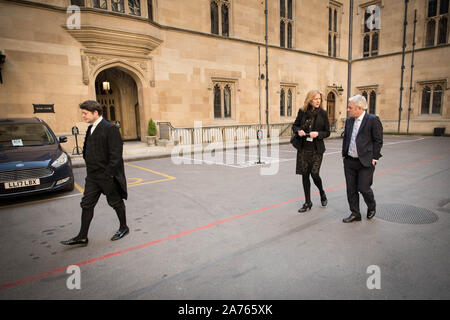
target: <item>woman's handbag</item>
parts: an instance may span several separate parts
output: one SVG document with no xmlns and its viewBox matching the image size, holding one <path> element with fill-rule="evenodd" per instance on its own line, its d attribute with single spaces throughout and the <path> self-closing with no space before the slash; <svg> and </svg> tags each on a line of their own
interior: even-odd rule
<svg viewBox="0 0 450 320">
<path fill-rule="evenodd" d="M 298 150 L 302 149 L 301 148 L 301 138 L 297 135 L 299 134 L 294 134 L 291 138 L 290 142 L 293 146 L 295 148 Z"/>
</svg>

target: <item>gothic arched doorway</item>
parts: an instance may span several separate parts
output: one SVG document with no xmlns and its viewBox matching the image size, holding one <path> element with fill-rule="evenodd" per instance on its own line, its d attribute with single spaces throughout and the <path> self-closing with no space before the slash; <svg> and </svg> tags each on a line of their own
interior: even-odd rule
<svg viewBox="0 0 450 320">
<path fill-rule="evenodd" d="M 328 118 L 330 125 L 330 126 L 334 131 L 335 125 L 335 101 L 336 103 L 335 94 L 332 92 L 330 92 L 327 97 L 327 106 Z"/>
<path fill-rule="evenodd" d="M 103 117 L 107 120 L 119 126 L 123 140 L 134 140 L 139 138 L 140 134 L 136 117 L 135 107 L 138 102 L 137 86 L 135 80 L 129 75 L 118 67 L 113 67 L 100 72 L 96 78 L 95 83 L 96 99 L 103 108 Z M 104 83 L 108 83 L 110 88 L 104 86 Z"/>
</svg>

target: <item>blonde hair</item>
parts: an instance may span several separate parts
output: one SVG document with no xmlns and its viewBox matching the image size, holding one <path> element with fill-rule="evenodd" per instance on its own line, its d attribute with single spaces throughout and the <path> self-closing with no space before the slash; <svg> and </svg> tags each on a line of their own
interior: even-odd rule
<svg viewBox="0 0 450 320">
<path fill-rule="evenodd" d="M 302 108 L 302 111 L 306 112 L 309 105 L 313 99 L 316 94 L 320 94 L 321 100 L 319 107 L 322 109 L 324 109 L 323 104 L 323 96 L 322 92 L 316 89 L 315 89 L 308 92 Z"/>
</svg>

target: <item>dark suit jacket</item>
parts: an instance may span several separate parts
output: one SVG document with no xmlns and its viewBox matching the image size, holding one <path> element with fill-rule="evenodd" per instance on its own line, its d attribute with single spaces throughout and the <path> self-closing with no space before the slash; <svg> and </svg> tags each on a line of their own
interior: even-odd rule
<svg viewBox="0 0 450 320">
<path fill-rule="evenodd" d="M 330 127 L 327 113 L 325 110 L 321 109 L 317 116 L 311 131 L 317 131 L 319 135 L 313 139 L 313 143 L 314 143 L 317 151 L 323 154 L 325 151 L 325 145 L 323 139 L 330 136 Z M 303 145 L 307 138 L 298 136 L 298 131 L 304 129 L 305 120 L 306 120 L 305 114 L 301 108 L 298 112 L 297 118 L 292 126 L 293 133 L 297 141 L 296 145 L 301 149 Z"/>
<path fill-rule="evenodd" d="M 383 144 L 383 128 L 379 117 L 375 115 L 366 113 L 360 126 L 356 139 L 356 144 L 358 156 L 363 166 L 370 167 L 373 159 L 377 160 L 382 156 L 380 152 Z M 350 144 L 355 118 L 348 118 L 346 121 L 342 150 L 342 155 L 343 157 L 347 156 Z"/>
<path fill-rule="evenodd" d="M 118 128 L 111 123 L 103 119 L 97 126 L 92 135 L 90 135 L 90 125 L 86 135 L 83 150 L 83 157 L 86 163 L 87 174 L 94 178 L 99 177 L 112 176 L 117 182 L 120 187 L 120 193 L 123 199 L 127 199 L 127 187 L 123 159 L 123 142 Z"/>
</svg>

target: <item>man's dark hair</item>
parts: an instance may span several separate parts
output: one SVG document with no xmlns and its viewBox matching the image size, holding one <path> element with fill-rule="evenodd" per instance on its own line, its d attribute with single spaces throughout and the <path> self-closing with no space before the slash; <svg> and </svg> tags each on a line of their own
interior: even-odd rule
<svg viewBox="0 0 450 320">
<path fill-rule="evenodd" d="M 98 102 L 93 100 L 88 100 L 86 101 L 85 101 L 79 105 L 80 109 L 83 109 L 92 112 L 97 111 L 99 116 L 101 116 L 103 112 L 103 110 Z"/>
</svg>

